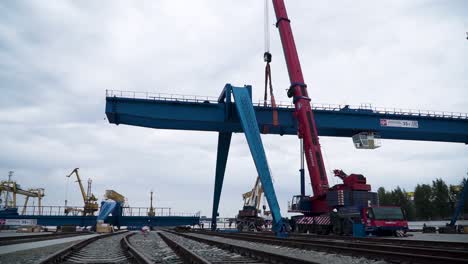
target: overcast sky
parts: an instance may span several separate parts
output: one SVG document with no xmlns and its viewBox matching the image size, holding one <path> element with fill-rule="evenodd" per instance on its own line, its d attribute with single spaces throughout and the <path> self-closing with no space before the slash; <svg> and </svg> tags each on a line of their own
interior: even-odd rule
<svg viewBox="0 0 468 264">
<path fill-rule="evenodd" d="M 105 117 L 105 89 L 217 96 L 226 82 L 236 85 L 252 84 L 254 101 L 262 98 L 263 66 L 263 1 L 173 1 L 0 1 L 0 179 L 6 179 L 9 170 L 15 170 L 14 178 L 25 188 L 42 187 L 46 189 L 45 205 L 63 205 L 65 199 L 76 205 L 82 205 L 77 184 L 64 176 L 77 166 L 84 180 L 91 177 L 93 181 L 93 192 L 101 199 L 106 189 L 113 189 L 125 195 L 131 206 L 149 206 L 149 191 L 156 191 L 156 206 L 171 206 L 173 211 L 190 212 L 201 211 L 203 215 L 211 215 L 217 139 L 217 133 L 162 130 L 109 124 Z M 371 103 L 376 106 L 468 112 L 468 44 L 465 33 L 468 29 L 468 1 L 297 1 L 286 1 L 310 97 L 314 103 L 350 104 Z M 349 173 L 363 173 L 375 190 L 380 186 L 390 189 L 398 185 L 411 191 L 417 183 L 428 183 L 439 176 L 451 184 L 458 184 L 468 169 L 468 149 L 464 144 L 383 140 L 383 147 L 372 151 L 354 149 L 351 138 L 321 137 L 330 184 L 339 183 L 332 176 L 331 169 L 340 168 Z M 263 138 L 281 208 L 284 213 L 291 196 L 299 193 L 299 142 L 297 137 L 268 135 Z M 255 181 L 256 172 L 243 134 L 234 134 L 231 146 L 220 209 L 220 216 L 233 216 L 242 206 L 241 194 L 249 190 Z M 284 89 L 290 85 L 272 12 L 270 16 L 273 81 L 277 100 L 289 102 Z M 305 190 L 311 194 L 310 184 Z"/>
</svg>

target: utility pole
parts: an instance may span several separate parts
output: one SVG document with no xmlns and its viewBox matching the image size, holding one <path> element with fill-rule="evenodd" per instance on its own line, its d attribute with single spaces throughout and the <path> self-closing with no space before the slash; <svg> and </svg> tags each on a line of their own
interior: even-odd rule
<svg viewBox="0 0 468 264">
<path fill-rule="evenodd" d="M 155 216 L 155 211 L 153 207 L 153 191 L 151 191 L 150 194 L 150 208 L 148 214 L 148 216 Z"/>
</svg>

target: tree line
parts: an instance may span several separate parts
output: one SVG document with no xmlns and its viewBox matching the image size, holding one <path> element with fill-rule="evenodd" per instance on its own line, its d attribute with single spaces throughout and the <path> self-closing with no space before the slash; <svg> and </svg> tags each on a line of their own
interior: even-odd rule
<svg viewBox="0 0 468 264">
<path fill-rule="evenodd" d="M 440 178 L 432 181 L 432 184 L 418 184 L 412 193 L 398 187 L 390 191 L 385 190 L 385 188 L 381 187 L 377 190 L 380 206 L 400 206 L 403 210 L 408 220 L 435 220 L 450 219 L 455 211 L 455 208 L 457 204 L 458 198 L 467 179 L 468 178 L 464 178 L 459 185 L 448 185 Z M 465 198 L 465 204 L 462 214 L 468 214 L 468 194 Z"/>
</svg>

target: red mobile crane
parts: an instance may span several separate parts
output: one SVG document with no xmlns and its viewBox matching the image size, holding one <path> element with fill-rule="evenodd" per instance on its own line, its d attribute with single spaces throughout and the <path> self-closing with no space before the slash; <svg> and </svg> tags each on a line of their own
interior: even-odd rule
<svg viewBox="0 0 468 264">
<path fill-rule="evenodd" d="M 296 219 L 296 230 L 304 232 L 308 231 L 326 233 L 332 231 L 336 233 L 350 233 L 350 223 L 362 222 L 368 232 L 377 232 L 383 230 L 407 230 L 407 223 L 403 216 L 401 208 L 395 207 L 387 207 L 383 208 L 372 206 L 378 204 L 377 193 L 370 192 L 371 186 L 366 184 L 366 179 L 363 175 L 357 174 L 346 175 L 342 170 L 334 170 L 335 175 L 343 180 L 343 184 L 329 187 L 314 117 L 311 107 L 310 98 L 307 92 L 307 85 L 305 84 L 297 51 L 284 0 L 272 0 L 277 20 L 276 25 L 279 31 L 291 84 L 287 93 L 288 97 L 292 97 L 295 108 L 295 116 L 298 122 L 298 137 L 302 140 L 303 152 L 301 158 L 305 156 L 314 195 L 311 197 L 305 196 L 303 179 L 301 179 L 301 195 L 293 197 L 290 211 L 303 213 L 305 217 Z M 271 59 L 271 54 L 267 51 L 263 57 Z M 303 177 L 303 167 L 301 173 Z"/>
<path fill-rule="evenodd" d="M 288 97 L 293 97 L 293 102 L 295 106 L 295 116 L 298 121 L 298 137 L 303 140 L 303 148 L 312 185 L 314 195 L 311 201 L 311 212 L 315 214 L 325 213 L 329 211 L 325 197 L 329 187 L 318 137 L 314 116 L 311 108 L 310 99 L 307 92 L 307 85 L 305 84 L 298 55 L 295 44 L 289 18 L 288 18 L 285 5 L 283 0 L 273 0 L 273 4 L 277 20 L 277 26 L 279 30 L 291 85 L 288 91 Z"/>
</svg>

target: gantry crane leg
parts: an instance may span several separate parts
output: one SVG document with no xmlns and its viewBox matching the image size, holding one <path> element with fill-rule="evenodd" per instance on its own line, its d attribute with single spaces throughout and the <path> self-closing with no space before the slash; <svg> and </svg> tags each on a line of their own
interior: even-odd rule
<svg viewBox="0 0 468 264">
<path fill-rule="evenodd" d="M 266 198 L 272 214 L 273 222 L 273 230 L 280 236 L 284 228 L 279 206 L 274 189 L 268 164 L 260 135 L 260 131 L 258 125 L 252 103 L 252 99 L 251 86 L 241 87 L 234 87 L 228 84 L 222 92 L 226 94 L 219 97 L 226 100 L 226 102 L 230 102 L 231 91 L 234 96 L 235 102 L 235 108 L 240 119 L 243 131 L 248 143 L 250 151 L 263 187 Z M 231 135 L 224 134 L 220 133 L 218 149 L 218 156 L 216 172 L 215 187 L 212 216 L 212 229 L 216 229 L 216 219 L 224 175 L 230 143 Z M 231 104 L 226 103 L 227 112 Z"/>
</svg>

